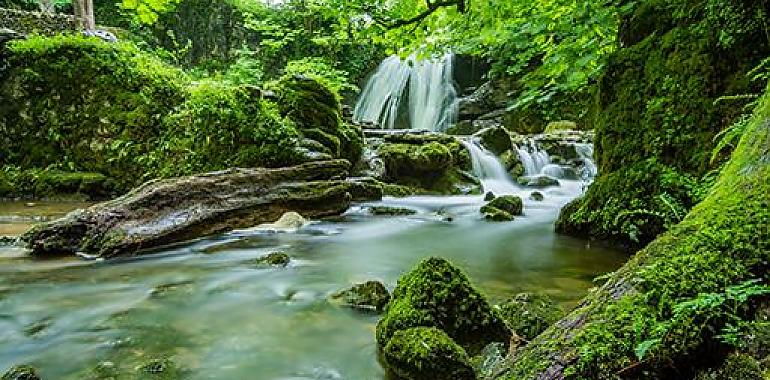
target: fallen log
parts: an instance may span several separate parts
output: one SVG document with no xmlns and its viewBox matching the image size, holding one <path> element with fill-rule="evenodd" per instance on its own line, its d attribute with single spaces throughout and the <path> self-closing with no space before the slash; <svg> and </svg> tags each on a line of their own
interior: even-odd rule
<svg viewBox="0 0 770 380">
<path fill-rule="evenodd" d="M 204 236 L 273 221 L 288 211 L 295 211 L 309 218 L 340 214 L 349 207 L 353 194 L 360 192 L 360 184 L 344 180 L 351 166 L 346 160 L 329 160 L 276 169 L 259 168 L 247 169 L 232 169 L 193 176 L 149 181 L 119 198 L 73 212 L 61 219 L 35 227 L 21 238 L 33 256 L 78 255 L 102 258 L 145 253 L 151 249 Z"/>
</svg>

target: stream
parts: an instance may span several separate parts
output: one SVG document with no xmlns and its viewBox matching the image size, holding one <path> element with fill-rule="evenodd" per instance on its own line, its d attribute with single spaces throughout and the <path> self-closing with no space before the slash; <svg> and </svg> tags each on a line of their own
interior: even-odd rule
<svg viewBox="0 0 770 380">
<path fill-rule="evenodd" d="M 474 166 L 484 186 L 523 196 L 525 214 L 512 222 L 496 223 L 484 221 L 478 211 L 484 196 L 421 196 L 384 199 L 380 202 L 357 204 L 342 216 L 316 221 L 293 233 L 243 231 L 205 238 L 148 256 L 99 262 L 74 259 L 32 260 L 20 248 L 0 247 L 0 371 L 23 362 L 37 367 L 45 379 L 86 379 L 91 371 L 132 371 L 150 359 L 169 358 L 180 368 L 185 379 L 382 379 L 384 374 L 376 360 L 374 330 L 378 317 L 327 303 L 327 296 L 360 281 L 379 280 L 392 290 L 399 276 L 425 257 L 444 256 L 462 268 L 493 303 L 522 291 L 545 292 L 566 307 L 572 306 L 592 285 L 592 278 L 618 268 L 626 258 L 623 253 L 553 233 L 553 223 L 561 206 L 582 192 L 586 183 L 578 180 L 561 180 L 561 186 L 541 190 L 546 200 L 538 202 L 528 198 L 532 190 L 521 188 L 496 174 L 495 161 L 479 149 L 474 154 Z M 257 268 L 249 261 L 277 250 L 289 254 L 292 260 L 287 268 Z M 418 213 L 407 216 L 373 216 L 367 210 L 372 204 L 414 208 Z M 0 215 L 17 215 L 32 212 L 11 201 L 0 205 Z M 31 208 L 54 213 L 82 205 L 42 203 Z"/>
</svg>

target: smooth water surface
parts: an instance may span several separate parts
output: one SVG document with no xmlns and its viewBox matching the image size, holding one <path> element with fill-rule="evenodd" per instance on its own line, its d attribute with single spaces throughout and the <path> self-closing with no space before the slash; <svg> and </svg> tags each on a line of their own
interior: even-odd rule
<svg viewBox="0 0 770 380">
<path fill-rule="evenodd" d="M 581 191 L 582 182 L 562 181 L 562 186 L 544 191 L 545 202 L 527 200 L 529 191 L 519 190 L 525 199 L 525 215 L 512 222 L 490 223 L 482 220 L 477 208 L 483 203 L 481 196 L 388 198 L 378 203 L 411 207 L 419 211 L 417 215 L 393 217 L 371 216 L 363 203 L 339 218 L 315 222 L 295 233 L 240 232 L 204 239 L 151 256 L 102 262 L 88 262 L 75 259 L 36 261 L 24 257 L 17 248 L 0 248 L 0 372 L 15 364 L 30 363 L 39 368 L 46 379 L 83 379 L 96 365 L 130 372 L 147 359 L 169 357 L 181 368 L 185 379 L 383 379 L 383 373 L 375 358 L 374 328 L 379 316 L 363 314 L 326 303 L 328 295 L 357 282 L 378 279 L 392 289 L 400 275 L 426 256 L 444 256 L 463 268 L 474 282 L 494 303 L 520 291 L 543 291 L 570 307 L 592 286 L 592 277 L 617 269 L 626 257 L 621 253 L 599 247 L 590 247 L 583 241 L 553 234 L 553 222 L 561 206 Z M 288 252 L 293 262 L 286 268 L 259 269 L 250 260 L 275 251 Z"/>
</svg>

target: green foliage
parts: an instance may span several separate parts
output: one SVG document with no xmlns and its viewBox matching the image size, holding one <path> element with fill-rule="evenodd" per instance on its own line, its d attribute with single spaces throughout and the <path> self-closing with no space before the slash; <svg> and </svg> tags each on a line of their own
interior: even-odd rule
<svg viewBox="0 0 770 380">
<path fill-rule="evenodd" d="M 137 20 L 143 24 L 152 24 L 158 21 L 160 14 L 172 10 L 180 0 L 122 0 L 121 8 L 134 12 Z"/>
<path fill-rule="evenodd" d="M 168 116 L 163 145 L 148 156 L 148 166 L 157 168 L 158 172 L 153 174 L 161 177 L 210 171 L 230 167 L 280 166 L 300 162 L 301 158 L 296 151 L 296 145 L 299 134 L 291 121 L 281 118 L 275 105 L 260 100 L 260 89 L 246 86 L 235 86 L 207 80 L 192 87 L 188 98 L 175 113 Z"/>
<path fill-rule="evenodd" d="M 336 69 L 323 58 L 319 57 L 306 57 L 298 60 L 289 61 L 284 69 L 284 75 L 290 76 L 301 75 L 314 79 L 337 94 L 341 94 L 345 92 L 358 92 L 358 87 L 351 83 L 348 78 L 349 74 L 344 71 Z"/>
</svg>

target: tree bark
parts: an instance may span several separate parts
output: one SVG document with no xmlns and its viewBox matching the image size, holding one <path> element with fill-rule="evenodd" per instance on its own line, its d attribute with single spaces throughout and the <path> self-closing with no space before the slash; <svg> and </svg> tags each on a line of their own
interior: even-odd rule
<svg viewBox="0 0 770 380">
<path fill-rule="evenodd" d="M 92 206 L 88 209 L 76 211 L 59 220 L 34 228 L 21 238 L 36 256 L 82 254 L 97 257 L 141 254 L 151 249 L 204 236 L 274 221 L 286 212 L 295 210 L 307 218 L 340 214 L 348 208 L 352 199 L 376 199 L 383 195 L 367 188 L 366 184 L 345 181 L 350 165 L 345 159 L 306 163 L 292 167 L 273 169 L 233 169 L 194 176 L 151 181 L 117 199 Z"/>
<path fill-rule="evenodd" d="M 73 0 L 73 4 L 74 14 L 78 21 L 79 27 L 86 30 L 90 30 L 95 29 L 96 26 L 95 21 L 93 9 L 93 0 Z"/>
</svg>

